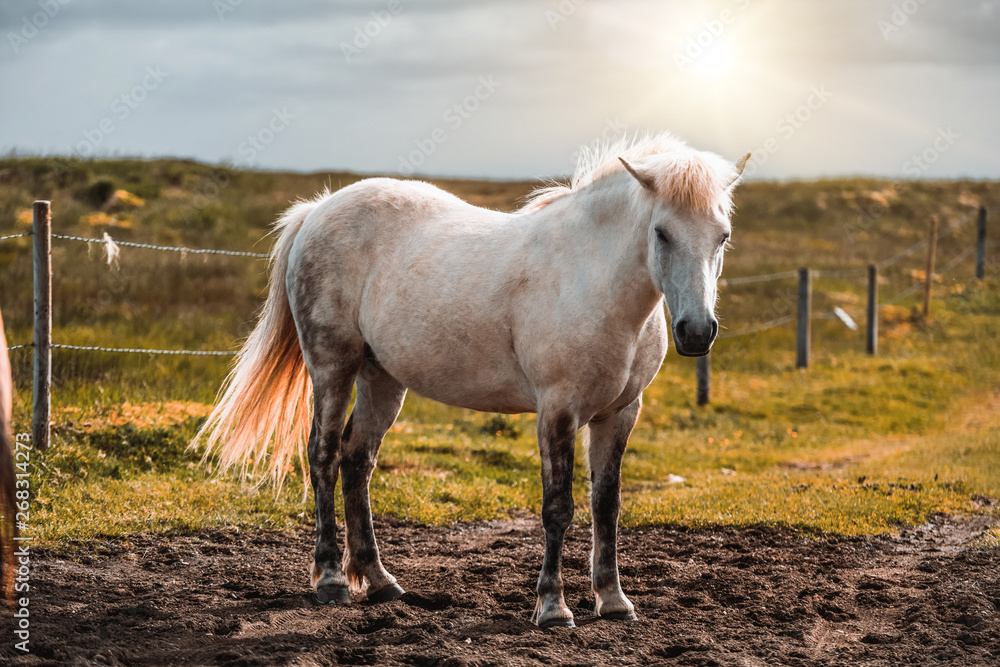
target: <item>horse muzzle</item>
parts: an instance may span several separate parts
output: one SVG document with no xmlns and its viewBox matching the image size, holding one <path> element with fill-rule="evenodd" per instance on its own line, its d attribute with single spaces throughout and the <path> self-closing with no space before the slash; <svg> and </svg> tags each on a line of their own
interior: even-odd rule
<svg viewBox="0 0 1000 667">
<path fill-rule="evenodd" d="M 684 319 L 677 322 L 673 328 L 675 347 L 676 351 L 682 356 L 691 357 L 700 357 L 709 353 L 718 333 L 718 322 L 714 317 L 704 323 L 696 324 Z"/>
</svg>

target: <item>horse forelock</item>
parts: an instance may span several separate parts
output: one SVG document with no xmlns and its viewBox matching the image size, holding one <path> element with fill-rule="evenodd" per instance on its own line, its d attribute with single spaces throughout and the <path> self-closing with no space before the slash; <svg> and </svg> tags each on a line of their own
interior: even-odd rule
<svg viewBox="0 0 1000 667">
<path fill-rule="evenodd" d="M 669 132 L 652 135 L 625 136 L 614 141 L 583 149 L 570 185 L 550 185 L 534 190 L 521 210 L 527 212 L 539 209 L 562 197 L 624 170 L 620 157 L 632 163 L 640 163 L 655 179 L 657 193 L 681 213 L 693 214 L 710 212 L 719 206 L 727 216 L 732 212 L 731 185 L 737 175 L 734 165 L 714 154 L 693 149 Z"/>
<path fill-rule="evenodd" d="M 733 205 L 730 186 L 736 177 L 736 170 L 729 162 L 710 154 L 691 151 L 686 154 L 664 159 L 653 171 L 656 178 L 657 192 L 682 213 L 688 214 L 709 213 L 719 206 L 727 217 L 731 214 Z"/>
</svg>

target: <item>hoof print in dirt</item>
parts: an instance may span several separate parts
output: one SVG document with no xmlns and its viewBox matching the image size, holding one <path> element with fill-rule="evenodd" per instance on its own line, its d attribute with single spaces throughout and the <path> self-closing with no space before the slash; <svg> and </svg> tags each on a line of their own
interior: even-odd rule
<svg viewBox="0 0 1000 667">
<path fill-rule="evenodd" d="M 458 606 L 453 596 L 447 593 L 433 593 L 426 595 L 410 591 L 402 594 L 401 598 L 406 604 L 420 608 L 429 611 L 438 611 L 452 607 Z"/>
<path fill-rule="evenodd" d="M 386 602 L 401 598 L 406 592 L 397 584 L 393 584 L 383 587 L 375 591 L 369 591 L 367 595 L 367 601 L 374 604 Z"/>
<path fill-rule="evenodd" d="M 611 612 L 604 614 L 600 614 L 599 619 L 614 621 L 635 622 L 639 620 L 637 616 L 634 612 Z"/>
<path fill-rule="evenodd" d="M 314 597 L 317 603 L 325 605 L 336 604 L 351 604 L 351 599 L 349 589 L 344 586 L 321 586 L 316 592 Z"/>
<path fill-rule="evenodd" d="M 883 633 L 870 633 L 863 636 L 860 640 L 862 643 L 875 645 L 894 644 L 900 641 L 900 636 Z"/>
<path fill-rule="evenodd" d="M 309 559 L 312 546 L 304 543 L 275 555 L 276 533 L 247 531 L 238 553 L 194 560 L 181 574 L 144 569 L 147 537 L 108 538 L 124 552 L 89 565 L 73 561 L 79 551 L 49 546 L 37 564 L 37 609 L 32 609 L 32 626 L 40 638 L 29 656 L 18 656 L 12 642 L 0 642 L 0 665 L 72 664 L 76 655 L 89 662 L 136 665 L 235 665 L 344 664 L 396 667 L 505 664 L 762 665 L 883 665 L 948 664 L 957 667 L 995 665 L 1000 634 L 1000 550 L 966 546 L 983 528 L 977 520 L 941 519 L 941 527 L 916 544 L 895 536 L 805 539 L 797 531 L 716 529 L 680 531 L 666 527 L 620 530 L 619 541 L 641 568 L 630 592 L 641 605 L 639 623 L 612 623 L 594 614 L 587 572 L 567 572 L 566 585 L 573 593 L 563 617 L 575 613 L 577 629 L 540 629 L 529 620 L 531 572 L 517 570 L 537 548 L 535 519 L 434 528 L 393 522 L 398 541 L 385 550 L 405 564 L 415 589 L 382 607 L 356 599 L 351 607 L 319 607 L 294 566 Z M 778 564 L 773 573 L 759 574 L 731 562 L 739 547 Z M 185 554 L 198 550 L 205 540 L 196 536 L 157 537 Z M 570 534 L 566 550 L 581 559 L 593 548 L 589 538 Z M 441 543 L 448 544 L 455 557 L 453 567 L 440 568 Z M 508 551 L 483 552 L 500 536 L 516 545 Z M 924 574 L 917 567 L 932 557 L 940 568 L 935 576 Z M 500 577 L 486 573 L 483 564 L 518 574 Z M 105 547 L 99 544 L 81 547 L 92 555 Z M 0 613 L 0 634 L 12 632 Z M 160 568 L 162 555 L 147 556 Z"/>
</svg>

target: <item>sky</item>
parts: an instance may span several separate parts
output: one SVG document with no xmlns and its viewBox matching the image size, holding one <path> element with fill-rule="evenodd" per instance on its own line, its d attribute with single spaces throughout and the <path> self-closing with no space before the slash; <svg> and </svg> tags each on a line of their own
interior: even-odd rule
<svg viewBox="0 0 1000 667">
<path fill-rule="evenodd" d="M 893 178 L 1000 178 L 1000 0 L 720 0 L 704 2 L 661 0 L 383 0 L 367 1 L 295 0 L 4 0 L 0 7 L 0 152 L 43 155 L 182 157 L 246 168 L 531 179 L 568 174 L 581 147 L 632 132 L 669 130 L 695 146 L 734 159 L 751 150 L 750 178 L 787 179 L 869 174 Z"/>
</svg>

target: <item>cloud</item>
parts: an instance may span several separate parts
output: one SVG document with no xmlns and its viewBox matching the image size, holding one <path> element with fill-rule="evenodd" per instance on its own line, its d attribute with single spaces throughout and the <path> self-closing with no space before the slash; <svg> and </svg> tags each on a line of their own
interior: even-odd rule
<svg viewBox="0 0 1000 667">
<path fill-rule="evenodd" d="M 111 113 L 111 104 L 138 84 L 147 65 L 160 65 L 170 76 L 101 142 L 100 151 L 117 154 L 180 155 L 211 161 L 235 158 L 240 144 L 278 109 L 287 107 L 297 118 L 259 157 L 260 166 L 302 169 L 338 168 L 391 172 L 414 144 L 444 122 L 444 113 L 471 93 L 479 76 L 492 75 L 503 84 L 423 165 L 429 173 L 504 176 L 539 176 L 568 171 L 575 151 L 613 125 L 676 130 L 695 144 L 735 156 L 774 133 L 776 124 L 818 84 L 828 83 L 837 94 L 760 172 L 761 177 L 873 172 L 889 175 L 941 125 L 956 125 L 965 138 L 928 176 L 965 173 L 1000 176 L 997 158 L 971 147 L 999 143 L 998 130 L 986 111 L 1000 102 L 1000 10 L 999 1 L 841 0 L 825 3 L 782 0 L 720 0 L 698 3 L 652 0 L 494 0 L 479 2 L 401 0 L 401 10 L 386 21 L 390 1 L 236 2 L 221 16 L 209 0 L 136 3 L 121 0 L 70 1 L 15 53 L 8 37 L 0 47 L 0 79 L 23 103 L 0 106 L 0 148 L 64 153 Z M 673 55 L 720 21 L 725 10 L 733 15 L 716 41 L 733 53 L 723 69 L 678 71 Z M 0 4 L 0 23 L 12 32 L 39 10 L 37 1 L 15 0 Z M 883 35 L 882 20 L 897 28 Z"/>
</svg>

